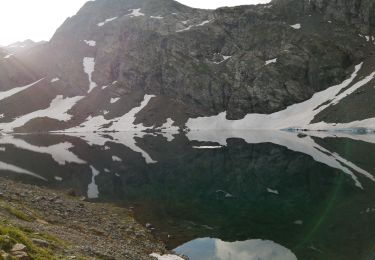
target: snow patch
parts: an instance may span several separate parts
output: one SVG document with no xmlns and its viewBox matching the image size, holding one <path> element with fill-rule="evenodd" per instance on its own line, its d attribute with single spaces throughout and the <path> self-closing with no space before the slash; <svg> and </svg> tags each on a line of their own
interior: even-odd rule
<svg viewBox="0 0 375 260">
<path fill-rule="evenodd" d="M 95 59 L 91 57 L 85 57 L 83 60 L 84 73 L 88 74 L 89 83 L 90 81 L 88 93 L 90 93 L 97 85 L 96 83 L 92 81 L 92 75 L 95 69 Z"/>
<path fill-rule="evenodd" d="M 105 25 L 105 24 L 113 21 L 117 19 L 118 17 L 117 16 L 115 17 L 109 18 L 104 21 L 97 24 L 97 26 L 101 27 Z"/>
<path fill-rule="evenodd" d="M 12 88 L 12 89 L 5 91 L 0 92 L 0 100 L 3 100 L 12 96 L 33 86 L 42 81 L 45 78 L 41 79 L 28 85 L 21 87 Z"/>
<path fill-rule="evenodd" d="M 353 74 L 347 79 L 340 84 L 331 87 L 320 92 L 315 93 L 311 99 L 288 107 L 284 110 L 270 114 L 249 114 L 240 120 L 230 120 L 226 119 L 226 112 L 223 112 L 216 116 L 208 117 L 202 117 L 193 119 L 189 119 L 185 126 L 192 130 L 213 130 L 234 129 L 238 130 L 253 129 L 300 129 L 321 130 L 344 127 L 358 127 L 375 126 L 375 119 L 369 119 L 346 124 L 337 124 L 331 125 L 324 123 L 310 124 L 314 117 L 329 106 L 337 104 L 345 97 L 364 85 L 373 80 L 375 76 L 375 72 L 360 80 L 341 94 L 339 94 L 340 91 L 350 86 L 357 75 L 362 66 L 362 63 L 355 67 Z"/>
<path fill-rule="evenodd" d="M 112 161 L 115 162 L 122 162 L 123 160 L 117 156 L 112 156 Z"/>
<path fill-rule="evenodd" d="M 28 122 L 36 118 L 49 117 L 47 118 L 55 119 L 61 121 L 66 121 L 70 120 L 72 116 L 67 113 L 74 105 L 84 97 L 80 96 L 69 98 L 65 98 L 61 95 L 59 95 L 53 100 L 52 100 L 49 107 L 45 109 L 36 111 L 30 113 L 17 118 L 13 121 L 9 123 L 0 123 L 0 129 L 6 132 L 12 132 L 15 128 L 20 127 L 24 125 Z"/>
<path fill-rule="evenodd" d="M 61 143 L 55 145 L 47 146 L 37 146 L 30 144 L 23 140 L 10 135 L 5 135 L 0 138 L 0 144 L 9 144 L 21 149 L 36 152 L 36 153 L 49 154 L 53 159 L 55 161 L 60 165 L 66 165 L 66 163 L 70 163 L 85 164 L 86 162 L 79 158 L 73 153 L 69 150 L 74 147 L 71 143 L 67 142 Z"/>
<path fill-rule="evenodd" d="M 150 253 L 150 256 L 156 258 L 158 260 L 184 260 L 184 259 L 176 255 L 167 254 L 165 255 L 161 255 L 156 253 L 152 253 L 151 255 Z"/>
<path fill-rule="evenodd" d="M 193 146 L 194 149 L 218 149 L 222 148 L 222 146 Z"/>
<path fill-rule="evenodd" d="M 51 79 L 50 83 L 52 83 L 56 82 L 60 80 L 57 76 L 56 78 Z"/>
<path fill-rule="evenodd" d="M 162 19 L 165 17 L 159 16 L 150 16 L 151 19 Z"/>
<path fill-rule="evenodd" d="M 274 189 L 267 188 L 267 192 L 274 194 L 279 195 L 279 192 L 276 190 L 272 190 Z"/>
<path fill-rule="evenodd" d="M 268 65 L 272 63 L 277 63 L 277 58 L 269 60 L 268 59 L 265 63 L 265 65 Z"/>
<path fill-rule="evenodd" d="M 84 41 L 87 45 L 91 47 L 95 47 L 96 45 L 96 41 L 90 40 L 84 40 Z"/>
<path fill-rule="evenodd" d="M 42 180 L 47 181 L 47 179 L 37 174 L 22 168 L 3 162 L 0 161 L 0 171 L 9 171 L 17 173 L 22 174 L 28 175 Z"/>
<path fill-rule="evenodd" d="M 99 198 L 99 193 L 98 186 L 95 181 L 95 177 L 99 175 L 101 173 L 92 166 L 90 166 L 90 167 L 92 174 L 92 178 L 91 182 L 88 186 L 87 197 L 90 199 L 94 199 Z"/>
<path fill-rule="evenodd" d="M 204 21 L 199 24 L 193 25 L 191 25 L 186 28 L 179 30 L 175 31 L 177 32 L 180 32 L 187 31 L 193 28 L 194 27 L 200 27 L 205 25 L 213 21 L 213 18 L 212 20 L 208 20 Z M 185 20 L 184 22 L 186 22 Z"/>
<path fill-rule="evenodd" d="M 9 54 L 5 56 L 4 59 L 8 59 L 14 55 L 15 54 Z"/>
<path fill-rule="evenodd" d="M 142 9 L 138 8 L 140 9 L 129 9 L 129 11 L 133 11 L 129 14 L 127 15 L 130 17 L 134 17 L 145 16 L 145 14 L 139 11 Z"/>
<path fill-rule="evenodd" d="M 120 100 L 119 96 L 118 98 L 111 98 L 110 103 L 113 104 L 119 101 Z"/>
<path fill-rule="evenodd" d="M 290 25 L 293 29 L 299 30 L 300 28 L 301 30 L 301 24 L 297 23 L 298 24 Z"/>
</svg>

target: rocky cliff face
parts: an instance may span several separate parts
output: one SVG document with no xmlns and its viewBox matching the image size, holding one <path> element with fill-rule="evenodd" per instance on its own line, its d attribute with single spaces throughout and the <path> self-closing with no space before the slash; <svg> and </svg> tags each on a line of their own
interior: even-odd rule
<svg viewBox="0 0 375 260">
<path fill-rule="evenodd" d="M 0 102 L 0 110 L 4 112 L 0 127 L 4 131 L 40 131 L 70 129 L 75 131 L 144 129 L 148 127 L 162 127 L 172 129 L 172 125 L 183 128 L 189 118 L 212 116 L 225 112 L 227 120 L 240 120 L 251 114 L 272 114 L 309 99 L 316 93 L 340 83 L 352 73 L 354 65 L 371 60 L 375 39 L 372 35 L 374 24 L 374 1 L 273 0 L 270 4 L 217 9 L 212 11 L 189 8 L 172 0 L 97 0 L 88 2 L 75 16 L 66 20 L 48 44 L 40 45 L 0 61 L 0 67 L 11 67 L 0 74 L 0 90 L 4 91 L 29 84 L 41 78 L 45 78 L 31 87 L 13 94 Z M 333 123 L 341 121 L 334 111 L 329 116 Z M 349 88 L 360 80 L 360 75 L 353 79 Z M 375 116 L 367 110 L 365 119 Z M 291 123 L 290 127 L 308 127 Z"/>
</svg>

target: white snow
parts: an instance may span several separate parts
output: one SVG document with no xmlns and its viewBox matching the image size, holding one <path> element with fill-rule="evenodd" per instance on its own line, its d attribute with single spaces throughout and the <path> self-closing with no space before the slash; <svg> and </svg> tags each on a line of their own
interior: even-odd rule
<svg viewBox="0 0 375 260">
<path fill-rule="evenodd" d="M 198 26 L 203 26 L 211 22 L 213 20 L 207 20 L 205 21 L 204 21 L 201 23 L 194 26 L 200 27 Z"/>
<path fill-rule="evenodd" d="M 269 60 L 268 59 L 265 63 L 265 65 L 268 65 L 272 63 L 276 63 L 277 62 L 277 58 Z"/>
<path fill-rule="evenodd" d="M 374 72 L 358 81 L 350 87 L 362 66 L 362 63 L 355 67 L 355 70 L 351 76 L 340 84 L 314 94 L 312 98 L 304 102 L 292 105 L 281 111 L 270 114 L 249 114 L 240 120 L 230 120 L 226 119 L 226 112 L 221 113 L 217 116 L 189 119 L 186 125 L 190 130 L 204 130 L 235 129 L 239 130 L 250 129 L 301 129 L 322 130 L 335 128 L 354 127 L 358 126 L 366 127 L 371 125 L 375 127 L 375 118 L 346 124 L 339 124 L 331 125 L 324 123 L 310 124 L 314 117 L 329 106 L 337 104 L 345 97 L 372 80 L 375 76 Z M 338 95 L 339 92 L 348 87 L 350 88 Z"/>
<path fill-rule="evenodd" d="M 218 62 L 213 62 L 216 64 L 220 64 L 231 58 L 232 58 L 232 56 L 228 56 L 222 55 L 223 59 L 222 61 Z"/>
<path fill-rule="evenodd" d="M 79 158 L 73 153 L 69 149 L 75 147 L 71 143 L 67 142 L 57 144 L 49 146 L 37 146 L 30 144 L 23 140 L 15 137 L 11 135 L 4 135 L 0 137 L 0 144 L 9 144 L 14 146 L 20 149 L 32 151 L 37 153 L 48 154 L 60 165 L 65 165 L 66 163 L 70 163 L 85 164 L 86 162 Z"/>
<path fill-rule="evenodd" d="M 137 17 L 146 15 L 143 13 L 139 11 L 142 9 L 138 8 L 140 9 L 129 9 L 129 11 L 133 11 L 129 14 L 128 15 L 128 16 L 133 17 Z"/>
<path fill-rule="evenodd" d="M 47 181 L 45 178 L 37 174 L 25 169 L 21 168 L 17 166 L 13 165 L 0 161 L 0 171 L 9 171 L 17 173 L 22 174 L 28 175 L 42 180 Z"/>
<path fill-rule="evenodd" d="M 110 103 L 113 104 L 119 101 L 120 100 L 119 96 L 118 98 L 112 98 L 110 99 Z"/>
<path fill-rule="evenodd" d="M 123 160 L 117 156 L 112 156 L 112 161 L 115 162 L 122 162 Z"/>
<path fill-rule="evenodd" d="M 105 25 L 105 24 L 115 20 L 119 17 L 111 17 L 113 18 L 109 18 L 104 21 L 97 24 L 97 26 L 101 27 Z"/>
<path fill-rule="evenodd" d="M 194 149 L 218 149 L 222 148 L 222 146 L 193 146 Z"/>
<path fill-rule="evenodd" d="M 159 16 L 150 16 L 151 19 L 162 19 L 165 17 Z"/>
<path fill-rule="evenodd" d="M 96 45 L 96 41 L 90 40 L 84 40 L 85 43 L 91 47 L 95 47 Z"/>
<path fill-rule="evenodd" d="M 42 81 L 44 78 L 25 86 L 21 87 L 12 88 L 12 89 L 5 91 L 0 92 L 0 100 L 3 100 L 12 96 L 33 86 Z"/>
<path fill-rule="evenodd" d="M 91 182 L 88 186 L 87 197 L 90 199 L 94 199 L 99 198 L 99 192 L 98 187 L 95 181 L 95 177 L 99 175 L 101 173 L 92 166 L 90 166 L 92 174 L 92 178 Z"/>
<path fill-rule="evenodd" d="M 290 25 L 293 29 L 299 30 L 300 28 L 301 30 L 301 24 L 297 23 L 298 24 Z"/>
<path fill-rule="evenodd" d="M 315 143 L 314 139 L 309 136 L 302 138 L 300 138 L 296 132 L 261 130 L 246 131 L 234 130 L 236 131 L 228 130 L 224 130 L 220 131 L 192 131 L 187 134 L 190 141 L 213 142 L 218 143 L 223 146 L 227 145 L 227 139 L 234 138 L 239 138 L 250 144 L 267 143 L 272 143 L 286 147 L 290 150 L 306 154 L 312 157 L 315 161 L 320 162 L 328 166 L 342 171 L 350 176 L 353 180 L 356 186 L 362 189 L 362 186 L 357 177 L 353 172 L 354 171 L 375 182 L 374 176 L 359 167 L 336 154 Z"/>
<path fill-rule="evenodd" d="M 4 59 L 8 59 L 14 55 L 15 54 L 9 54 L 5 56 Z"/>
<path fill-rule="evenodd" d="M 84 123 L 83 122 L 80 126 L 65 130 L 64 132 L 90 132 L 103 130 L 112 131 L 140 131 L 150 129 L 141 125 L 134 125 L 135 118 L 136 114 L 140 112 L 144 108 L 147 106 L 152 97 L 156 97 L 153 95 L 145 95 L 144 98 L 139 107 L 134 108 L 127 113 L 122 116 L 112 119 L 107 120 L 102 115 L 94 117 L 89 116 Z M 104 125 L 112 124 L 109 128 L 103 128 L 103 124 Z"/>
<path fill-rule="evenodd" d="M 62 182 L 63 180 L 63 178 L 58 176 L 56 176 L 53 178 L 57 181 Z"/>
<path fill-rule="evenodd" d="M 150 253 L 150 256 L 156 258 L 158 260 L 184 260 L 184 259 L 176 255 L 167 254 L 165 255 L 161 255 L 156 253 L 152 253 L 151 255 Z"/>
<path fill-rule="evenodd" d="M 267 192 L 272 193 L 277 195 L 280 193 L 276 190 L 272 190 L 274 189 L 267 188 Z"/>
<path fill-rule="evenodd" d="M 60 80 L 57 76 L 56 78 L 51 79 L 50 83 L 51 82 L 52 83 L 56 82 Z"/>
<path fill-rule="evenodd" d="M 193 28 L 194 27 L 200 27 L 205 25 L 211 22 L 212 21 L 214 20 L 207 20 L 205 21 L 204 21 L 200 23 L 195 25 L 191 25 L 186 28 L 178 30 L 175 32 L 180 32 L 187 31 Z"/>
<path fill-rule="evenodd" d="M 90 93 L 97 85 L 96 83 L 92 81 L 92 75 L 95 69 L 95 59 L 91 57 L 86 57 L 83 59 L 83 63 L 84 71 L 87 75 L 88 74 L 89 83 L 89 88 L 88 93 Z"/>
<path fill-rule="evenodd" d="M 103 85 L 102 90 L 104 90 L 109 86 L 104 86 Z"/>
<path fill-rule="evenodd" d="M 53 100 L 52 100 L 49 107 L 45 109 L 32 112 L 28 114 L 21 116 L 17 118 L 13 121 L 9 123 L 0 123 L 0 129 L 6 132 L 11 132 L 15 128 L 20 127 L 32 120 L 36 118 L 41 118 L 46 117 L 57 120 L 62 121 L 66 121 L 70 120 L 72 116 L 67 113 L 76 103 L 84 97 L 80 96 L 69 98 L 65 98 L 61 95 L 59 95 Z"/>
</svg>

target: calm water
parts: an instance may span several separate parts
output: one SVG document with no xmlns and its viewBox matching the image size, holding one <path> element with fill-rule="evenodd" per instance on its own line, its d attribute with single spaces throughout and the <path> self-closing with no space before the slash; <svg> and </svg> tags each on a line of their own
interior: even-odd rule
<svg viewBox="0 0 375 260">
<path fill-rule="evenodd" d="M 58 189 L 73 189 L 78 194 L 95 201 L 107 201 L 134 208 L 135 217 L 142 224 L 151 223 L 156 237 L 163 239 L 170 248 L 188 256 L 193 260 L 218 260 L 237 259 L 242 260 L 347 259 L 375 259 L 375 135 L 360 135 L 315 133 L 308 135 L 286 132 L 248 131 L 220 132 L 191 132 L 186 135 L 129 133 L 49 135 L 10 135 L 0 136 L 0 174 L 8 178 Z"/>
</svg>

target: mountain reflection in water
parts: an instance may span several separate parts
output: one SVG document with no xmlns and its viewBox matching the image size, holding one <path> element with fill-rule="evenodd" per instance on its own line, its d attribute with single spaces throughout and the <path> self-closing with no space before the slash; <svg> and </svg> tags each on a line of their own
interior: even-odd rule
<svg viewBox="0 0 375 260">
<path fill-rule="evenodd" d="M 368 259 L 373 253 L 375 237 L 375 162 L 373 155 L 375 151 L 375 135 L 354 135 L 343 133 L 308 132 L 300 133 L 277 131 L 194 131 L 186 134 L 168 133 L 152 134 L 132 132 L 124 133 L 57 134 L 45 135 L 0 135 L 0 173 L 7 178 L 57 189 L 74 190 L 77 195 L 85 196 L 94 201 L 114 202 L 134 209 L 135 217 L 143 224 L 150 223 L 155 227 L 154 234 L 165 241 L 168 247 L 196 259 L 197 254 L 206 259 Z"/>
</svg>

